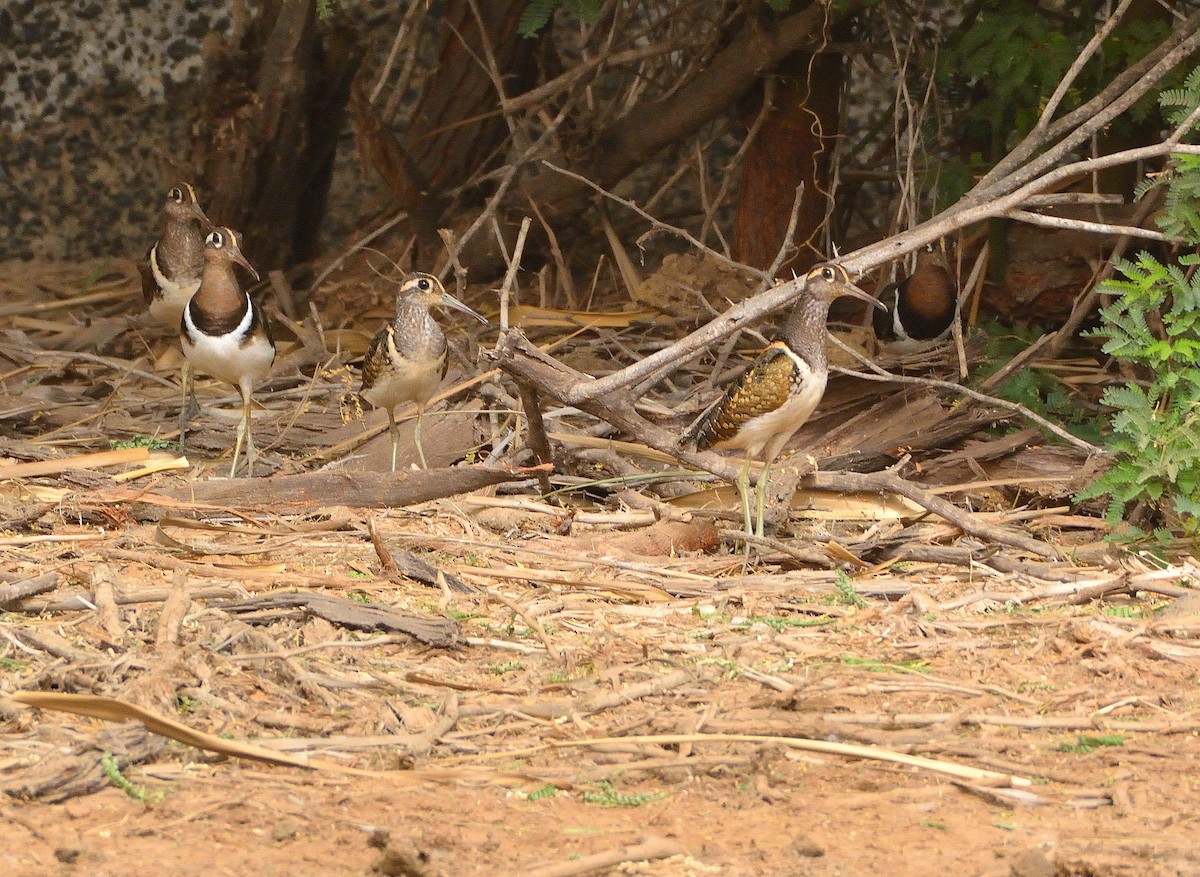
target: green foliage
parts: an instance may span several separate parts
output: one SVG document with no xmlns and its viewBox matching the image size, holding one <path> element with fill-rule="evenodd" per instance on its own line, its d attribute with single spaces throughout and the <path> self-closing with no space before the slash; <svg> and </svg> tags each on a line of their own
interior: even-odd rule
<svg viewBox="0 0 1200 877">
<path fill-rule="evenodd" d="M 180 446 L 178 442 L 169 441 L 155 436 L 138 435 L 126 440 L 110 440 L 110 449 L 146 448 L 150 450 L 179 450 Z"/>
<path fill-rule="evenodd" d="M 1200 275 L 1183 269 L 1200 264 L 1200 256 L 1183 256 L 1177 265 L 1164 266 L 1146 252 L 1134 262 L 1123 260 L 1117 267 L 1124 278 L 1107 282 L 1103 291 L 1120 296 L 1100 311 L 1103 326 L 1094 333 L 1106 338 L 1103 351 L 1144 369 L 1149 376 L 1144 385 L 1133 382 L 1108 388 L 1100 401 L 1114 410 L 1108 447 L 1118 456 L 1115 464 L 1092 485 L 1077 493 L 1076 501 L 1110 495 L 1106 518 L 1114 524 L 1122 519 L 1128 502 L 1168 503 L 1191 530 L 1200 511 L 1200 368 L 1196 364 L 1200 359 Z M 1150 314 L 1160 314 L 1161 333 L 1150 327 Z M 1200 179 L 1200 168 L 1187 172 Z"/>
<path fill-rule="evenodd" d="M 872 672 L 886 672 L 923 673 L 928 672 L 928 661 L 924 659 L 912 659 L 901 661 L 883 661 L 850 655 L 843 655 L 840 660 L 843 665 Z"/>
<path fill-rule="evenodd" d="M 747 616 L 736 627 L 748 627 L 758 624 L 762 624 L 778 632 L 791 628 L 801 628 L 825 626 L 836 623 L 836 619 L 828 615 L 822 615 L 818 617 L 797 617 L 765 615 Z"/>
<path fill-rule="evenodd" d="M 555 797 L 559 791 L 556 786 L 548 783 L 526 795 L 526 801 L 535 801 Z"/>
<path fill-rule="evenodd" d="M 524 668 L 523 663 L 517 659 L 511 661 L 501 662 L 493 664 L 488 667 L 489 672 L 498 675 L 503 675 L 511 672 L 515 672 Z"/>
<path fill-rule="evenodd" d="M 1166 236 L 1182 241 L 1193 242 L 1200 240 L 1200 156 L 1176 154 L 1165 171 L 1145 180 L 1134 192 L 1139 198 L 1152 189 L 1163 186 L 1168 188 L 1159 224 Z M 1181 87 L 1166 89 L 1158 97 L 1169 124 L 1176 126 L 1182 124 L 1193 108 L 1200 104 L 1200 68 L 1196 68 L 1189 75 Z"/>
<path fill-rule="evenodd" d="M 935 74 L 941 99 L 942 117 L 930 121 L 940 127 L 932 136 L 954 138 L 954 153 L 934 158 L 926 187 L 935 190 L 937 210 L 952 203 L 970 188 L 972 177 L 983 173 L 1033 128 L 1063 76 L 1097 26 L 1095 3 L 1063 4 L 1051 10 L 1046 3 L 1031 4 L 1022 0 L 984 0 L 963 8 L 971 10 L 960 28 L 946 27 L 942 33 Z M 1121 71 L 1158 44 L 1170 31 L 1169 19 L 1127 16 L 1104 42 L 1099 52 L 1085 65 L 1055 113 L 1057 118 L 1081 105 L 1111 80 L 1114 71 Z M 1107 127 L 1106 133 L 1117 138 L 1153 123 L 1154 102 L 1148 96 Z"/>
<path fill-rule="evenodd" d="M 101 757 L 101 765 L 106 778 L 115 786 L 125 792 L 127 796 L 134 800 L 144 803 L 155 803 L 163 799 L 163 792 L 148 792 L 144 786 L 139 786 L 133 783 L 122 774 L 118 759 L 110 752 L 106 752 Z"/>
<path fill-rule="evenodd" d="M 1027 3 L 987 4 L 996 7 L 980 14 L 960 37 L 947 47 L 941 58 L 940 74 L 947 79 L 956 78 L 963 84 L 986 82 L 988 87 L 980 91 L 980 100 L 974 105 L 972 115 L 977 124 L 987 123 L 993 132 L 1011 131 L 1019 135 L 1031 129 L 1040 111 L 1040 97 L 1052 93 L 1076 55 L 1076 42 L 1052 25 L 1051 18 L 1031 14 Z"/>
<path fill-rule="evenodd" d="M 1139 369 L 1147 379 L 1108 388 L 1101 401 L 1113 410 L 1109 447 L 1116 455 L 1116 463 L 1090 486 L 1076 494 L 1076 501 L 1109 495 L 1106 518 L 1113 524 L 1121 520 L 1129 502 L 1146 502 L 1175 511 L 1189 534 L 1200 528 L 1200 346 L 1200 258 L 1195 253 L 1180 257 L 1175 264 L 1165 265 L 1145 251 L 1134 261 L 1123 260 L 1117 267 L 1121 277 L 1108 281 L 1101 290 L 1117 298 L 1099 311 L 1103 324 L 1094 334 L 1106 339 L 1102 350 Z M 1164 231 L 1191 248 L 1200 245 L 1200 161 L 1196 156 L 1172 155 L 1172 167 L 1156 184 L 1169 186 L 1159 224 Z M 1179 88 L 1164 90 L 1159 99 L 1171 123 L 1180 124 L 1200 103 L 1200 71 L 1197 67 Z"/>
<path fill-rule="evenodd" d="M 998 397 L 1023 406 L 1032 412 L 1063 427 L 1076 436 L 1092 443 L 1101 441 L 1101 426 L 1087 409 L 1079 404 L 1069 387 L 1050 374 L 1034 368 L 1026 368 L 1018 371 L 989 392 Z M 975 373 L 976 383 L 983 381 L 1044 334 L 1040 327 L 1006 328 L 993 321 L 982 321 L 980 325 L 986 336 L 983 360 L 988 364 Z M 1060 442 L 1061 438 L 1045 431 L 1047 441 Z"/>
<path fill-rule="evenodd" d="M 1139 608 L 1129 605 L 1106 605 L 1103 609 L 1104 614 L 1111 617 L 1132 618 L 1138 618 L 1143 617 L 1143 612 Z"/>
<path fill-rule="evenodd" d="M 530 0 L 521 15 L 518 25 L 518 33 L 527 37 L 536 36 L 548 23 L 554 13 L 560 6 L 585 23 L 594 23 L 598 18 L 602 8 L 600 0 Z"/>
<path fill-rule="evenodd" d="M 616 790 L 610 782 L 603 781 L 596 784 L 598 790 L 584 792 L 583 799 L 586 803 L 596 804 L 608 807 L 637 807 L 666 796 L 664 792 L 645 793 L 623 793 Z"/>
<path fill-rule="evenodd" d="M 1064 742 L 1060 744 L 1059 751 L 1067 753 L 1086 754 L 1102 747 L 1124 747 L 1125 739 L 1124 735 L 1118 734 L 1104 734 L 1102 735 L 1078 735 L 1075 743 Z"/>
<path fill-rule="evenodd" d="M 835 584 L 841 601 L 859 608 L 866 606 L 866 601 L 855 591 L 853 582 L 845 572 L 839 570 L 836 575 Z"/>
</svg>

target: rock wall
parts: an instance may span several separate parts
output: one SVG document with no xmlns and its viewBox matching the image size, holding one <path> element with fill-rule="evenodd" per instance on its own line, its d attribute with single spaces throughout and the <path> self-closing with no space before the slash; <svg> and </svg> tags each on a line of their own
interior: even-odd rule
<svg viewBox="0 0 1200 877">
<path fill-rule="evenodd" d="M 186 151 L 188 110 L 202 67 L 201 48 L 206 37 L 228 33 L 231 26 L 230 5 L 184 0 L 90 0 L 68 3 L 11 0 L 0 7 L 0 139 L 6 143 L 0 154 L 0 257 L 71 259 L 108 254 L 142 253 L 154 238 L 160 219 L 164 180 L 174 173 L 185 173 L 178 160 Z"/>
</svg>

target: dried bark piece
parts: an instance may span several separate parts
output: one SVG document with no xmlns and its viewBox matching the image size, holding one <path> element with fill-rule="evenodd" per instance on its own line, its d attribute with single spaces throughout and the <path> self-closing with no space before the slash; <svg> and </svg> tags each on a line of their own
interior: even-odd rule
<svg viewBox="0 0 1200 877">
<path fill-rule="evenodd" d="M 453 619 L 424 617 L 405 613 L 380 605 L 366 605 L 328 595 L 296 592 L 280 592 L 237 601 L 217 603 L 215 607 L 235 615 L 263 614 L 251 621 L 265 619 L 274 620 L 274 616 L 287 610 L 300 608 L 319 616 L 334 624 L 353 629 L 369 631 L 379 630 L 406 634 L 428 645 L 447 648 L 457 645 L 459 641 L 459 626 Z"/>
</svg>

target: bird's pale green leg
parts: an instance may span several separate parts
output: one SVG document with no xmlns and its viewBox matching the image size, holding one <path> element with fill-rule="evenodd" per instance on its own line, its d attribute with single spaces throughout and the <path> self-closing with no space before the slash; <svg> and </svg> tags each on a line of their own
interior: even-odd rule
<svg viewBox="0 0 1200 877">
<path fill-rule="evenodd" d="M 200 411 L 194 388 L 194 379 L 190 363 L 186 358 L 181 368 L 181 385 L 183 392 L 183 403 L 178 420 L 179 440 L 181 448 L 185 446 L 187 430 L 191 419 Z"/>
<path fill-rule="evenodd" d="M 253 440 L 251 410 L 252 401 L 250 393 L 246 392 L 243 411 L 243 422 L 245 426 L 245 448 L 247 471 L 247 477 L 254 477 L 253 467 L 257 459 L 257 451 Z"/>
<path fill-rule="evenodd" d="M 756 512 L 755 535 L 761 538 L 764 534 L 764 518 L 766 490 L 769 470 L 771 463 L 767 460 L 758 475 L 756 486 Z"/>
<path fill-rule="evenodd" d="M 230 473 L 230 478 L 235 477 L 240 457 L 244 447 L 246 452 L 248 476 L 252 476 L 252 456 L 253 446 L 249 428 L 250 410 L 250 395 L 243 387 L 241 391 L 243 403 L 242 408 L 242 415 L 237 428 L 231 468 Z"/>
<path fill-rule="evenodd" d="M 243 418 L 239 423 L 237 428 L 231 468 L 229 477 L 233 478 L 236 472 L 244 441 L 245 427 L 245 422 Z"/>
<path fill-rule="evenodd" d="M 230 475 L 231 479 L 235 476 L 240 456 L 244 449 L 246 459 L 247 477 L 253 477 L 253 468 L 257 455 L 252 435 L 252 419 L 251 415 L 252 401 L 252 386 L 242 384 L 239 388 L 242 396 L 242 415 L 237 431 Z"/>
<path fill-rule="evenodd" d="M 387 410 L 389 425 L 389 433 L 391 445 L 391 472 L 396 472 L 397 458 L 399 437 L 398 428 L 395 419 L 393 409 L 389 407 Z"/>
<path fill-rule="evenodd" d="M 422 470 L 428 468 L 422 445 L 421 434 L 424 405 L 418 405 L 414 430 L 414 441 Z"/>
<path fill-rule="evenodd" d="M 745 461 L 737 482 L 737 486 L 742 507 L 744 530 L 747 534 L 753 534 L 749 494 L 750 490 L 749 477 L 751 466 L 751 456 L 747 453 Z M 747 542 L 747 552 L 750 546 Z"/>
</svg>

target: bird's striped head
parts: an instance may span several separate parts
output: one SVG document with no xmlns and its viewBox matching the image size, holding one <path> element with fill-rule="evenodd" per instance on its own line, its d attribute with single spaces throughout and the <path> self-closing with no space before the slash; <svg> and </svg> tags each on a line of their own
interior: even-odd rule
<svg viewBox="0 0 1200 877">
<path fill-rule="evenodd" d="M 199 204 L 195 190 L 189 183 L 179 183 L 168 190 L 165 208 L 168 215 L 187 220 L 195 219 L 207 226 L 209 221 Z"/>
<path fill-rule="evenodd" d="M 241 248 L 242 239 L 239 233 L 227 227 L 216 227 L 211 230 L 205 240 L 205 259 L 211 261 L 221 261 L 239 264 L 252 274 L 255 280 L 259 280 L 259 275 L 243 254 Z"/>
</svg>

